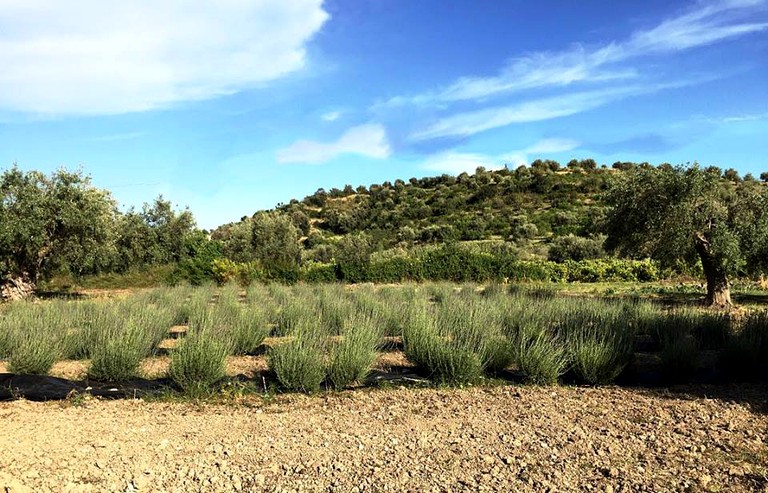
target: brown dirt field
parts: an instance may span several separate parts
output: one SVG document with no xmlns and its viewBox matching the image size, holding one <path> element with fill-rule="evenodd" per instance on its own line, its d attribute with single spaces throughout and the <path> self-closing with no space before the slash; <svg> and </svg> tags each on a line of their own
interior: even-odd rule
<svg viewBox="0 0 768 493">
<path fill-rule="evenodd" d="M 34 403 L 26 401 L 0 403 L 0 491 L 168 491 L 590 491 L 609 492 L 632 491 L 664 492 L 669 491 L 768 491 L 766 391 L 764 387 L 732 387 L 723 398 L 706 398 L 726 390 L 712 387 L 686 388 L 693 395 L 615 388 L 556 387 L 548 388 L 500 386 L 463 389 L 403 389 L 363 390 L 314 396 L 284 395 L 272 400 L 251 397 L 228 404 L 149 402 L 138 400 Z"/>
</svg>

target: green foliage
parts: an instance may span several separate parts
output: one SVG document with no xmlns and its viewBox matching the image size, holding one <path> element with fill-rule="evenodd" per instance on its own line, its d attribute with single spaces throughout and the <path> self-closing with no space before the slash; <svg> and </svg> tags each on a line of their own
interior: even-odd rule
<svg viewBox="0 0 768 493">
<path fill-rule="evenodd" d="M 19 330 L 11 337 L 8 361 L 8 370 L 13 373 L 21 374 L 44 375 L 48 374 L 59 355 L 59 350 L 55 336 L 51 331 L 39 326 L 26 326 L 23 331 Z"/>
<path fill-rule="evenodd" d="M 742 381 L 759 381 L 768 382 L 768 311 L 760 311 L 748 314 L 740 331 L 731 334 L 721 357 L 721 364 L 726 374 L 731 380 Z"/>
<path fill-rule="evenodd" d="M 264 273 L 259 263 L 254 261 L 239 263 L 226 258 L 221 258 L 212 260 L 211 267 L 213 278 L 220 286 L 232 282 L 236 282 L 241 286 L 246 287 L 255 281 L 264 279 Z"/>
<path fill-rule="evenodd" d="M 754 181 L 731 183 L 722 180 L 719 174 L 694 166 L 688 167 L 637 168 L 621 175 L 613 184 L 605 200 L 611 207 L 606 222 L 608 235 L 606 247 L 621 254 L 655 258 L 667 267 L 681 260 L 691 265 L 700 259 L 708 284 L 708 300 L 714 304 L 730 304 L 727 277 L 740 273 L 749 258 L 768 252 L 768 209 L 763 207 L 768 199 L 767 189 Z"/>
<path fill-rule="evenodd" d="M 193 237 L 200 234 L 195 229 L 194 217 L 188 209 L 178 212 L 174 211 L 171 202 L 159 195 L 152 204 L 144 204 L 141 213 L 131 209 L 127 213 L 116 216 L 116 225 L 115 251 L 111 261 L 110 269 L 119 272 L 156 265 L 176 263 L 190 257 L 189 242 L 194 241 Z"/>
<path fill-rule="evenodd" d="M 185 281 L 197 286 L 205 284 L 214 279 L 213 262 L 222 257 L 221 246 L 217 241 L 209 241 L 204 237 L 196 234 L 189 237 L 186 244 L 187 256 L 177 264 L 177 267 L 168 280 L 169 284 L 175 285 L 182 281 Z"/>
<path fill-rule="evenodd" d="M 354 383 L 363 381 L 370 371 L 378 357 L 377 347 L 381 338 L 380 328 L 375 325 L 375 321 L 369 318 L 361 316 L 354 316 L 346 321 L 341 340 L 333 345 L 331 349 L 327 372 L 330 383 L 337 389 L 342 389 Z"/>
<path fill-rule="evenodd" d="M 98 341 L 90 350 L 91 362 L 88 371 L 88 377 L 95 380 L 109 382 L 117 382 L 129 380 L 137 376 L 141 361 L 149 352 L 152 346 L 152 341 L 148 333 L 133 320 L 128 320 L 124 325 L 115 327 L 106 334 L 102 334 Z M 116 319 L 114 323 L 119 323 Z"/>
<path fill-rule="evenodd" d="M 325 354 L 324 349 L 325 343 L 322 337 L 316 330 L 305 327 L 301 327 L 290 341 L 271 348 L 268 353 L 268 365 L 275 373 L 282 387 L 290 391 L 298 391 L 310 393 L 318 391 L 325 376 Z"/>
<path fill-rule="evenodd" d="M 35 282 L 49 277 L 58 269 L 65 269 L 77 275 L 98 269 L 105 261 L 108 247 L 112 240 L 116 204 L 108 192 L 93 187 L 88 177 L 79 172 L 69 172 L 61 168 L 48 176 L 36 171 L 25 172 L 14 166 L 0 175 L 0 276 L 25 277 Z"/>
<path fill-rule="evenodd" d="M 282 214 L 262 212 L 254 215 L 252 219 L 252 238 L 251 242 L 254 254 L 256 260 L 260 261 L 268 278 L 295 281 L 297 277 L 301 255 L 299 240 L 300 231 L 293 223 L 290 218 Z"/>
<path fill-rule="evenodd" d="M 516 338 L 516 364 L 523 373 L 528 381 L 536 385 L 551 385 L 556 384 L 558 380 L 569 368 L 568 353 L 561 340 L 544 332 L 525 329 Z"/>
<path fill-rule="evenodd" d="M 555 262 L 563 262 L 569 260 L 578 261 L 603 257 L 605 253 L 602 245 L 605 238 L 586 238 L 572 235 L 562 236 L 555 238 L 549 248 L 548 259 Z"/>
<path fill-rule="evenodd" d="M 171 362 L 169 370 L 169 374 L 173 381 L 187 393 L 191 395 L 199 395 L 204 394 L 210 390 L 211 386 L 223 379 L 225 375 L 225 363 L 228 350 L 227 345 L 217 338 L 213 332 L 205 329 L 190 331 L 171 354 Z"/>
</svg>

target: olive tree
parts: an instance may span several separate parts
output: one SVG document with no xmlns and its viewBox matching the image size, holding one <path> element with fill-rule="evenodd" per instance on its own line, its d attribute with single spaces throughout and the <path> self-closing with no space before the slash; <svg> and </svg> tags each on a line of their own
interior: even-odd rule
<svg viewBox="0 0 768 493">
<path fill-rule="evenodd" d="M 23 171 L 14 166 L 0 175 L 0 278 L 22 278 L 34 284 L 41 279 L 47 277 L 57 269 L 64 268 L 77 275 L 97 269 L 100 263 L 105 261 L 112 243 L 116 213 L 116 205 L 109 192 L 93 187 L 89 177 L 79 172 L 71 172 L 64 169 L 57 170 L 48 176 L 38 171 Z"/>
<path fill-rule="evenodd" d="M 605 199 L 610 207 L 606 223 L 606 248 L 625 255 L 653 258 L 669 266 L 681 261 L 693 265 L 699 260 L 706 280 L 708 304 L 724 307 L 731 305 L 729 276 L 764 268 L 768 231 L 768 197 L 765 186 L 755 182 L 736 182 L 724 180 L 716 173 L 702 169 L 696 164 L 690 167 L 638 168 L 621 174 L 613 182 Z"/>
<path fill-rule="evenodd" d="M 301 261 L 300 232 L 289 216 L 278 212 L 261 212 L 254 215 L 251 220 L 252 230 L 251 244 L 255 258 L 259 260 L 270 277 L 283 277 L 290 276 L 296 273 Z"/>
</svg>

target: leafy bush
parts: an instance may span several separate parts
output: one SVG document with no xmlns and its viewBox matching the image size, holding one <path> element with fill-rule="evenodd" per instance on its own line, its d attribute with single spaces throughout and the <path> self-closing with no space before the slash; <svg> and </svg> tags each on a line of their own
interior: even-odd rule
<svg viewBox="0 0 768 493">
<path fill-rule="evenodd" d="M 181 341 L 171 354 L 171 361 L 169 371 L 169 375 L 177 385 L 183 389 L 185 393 L 192 395 L 203 395 L 210 390 L 211 386 L 224 378 L 226 369 L 227 345 L 219 340 L 210 330 L 192 330 Z"/>
<path fill-rule="evenodd" d="M 8 364 L 8 370 L 13 373 L 35 375 L 47 375 L 50 371 L 57 359 L 58 351 L 54 341 L 50 335 L 35 332 L 15 336 L 12 340 L 12 346 L 9 353 Z"/>
<path fill-rule="evenodd" d="M 699 356 L 699 348 L 696 340 L 692 337 L 681 337 L 669 341 L 663 346 L 661 354 L 662 372 L 665 380 L 671 383 L 681 383 L 690 381 L 698 368 Z"/>
<path fill-rule="evenodd" d="M 89 378 L 99 381 L 112 382 L 126 381 L 136 377 L 141 361 L 148 353 L 152 346 L 151 335 L 134 321 L 129 319 L 124 327 L 113 327 L 109 333 L 102 334 L 98 341 L 91 350 L 91 362 L 88 372 Z"/>
<path fill-rule="evenodd" d="M 263 280 L 265 275 L 263 270 L 258 262 L 235 262 L 229 259 L 224 258 L 212 259 L 211 267 L 211 271 L 213 279 L 218 285 L 224 285 L 232 282 L 236 282 L 241 286 L 245 287 L 251 285 L 254 281 Z"/>
<path fill-rule="evenodd" d="M 365 379 L 370 371 L 378 356 L 377 348 L 381 336 L 380 331 L 370 318 L 356 316 L 346 321 L 343 338 L 332 347 L 328 369 L 328 377 L 331 383 L 335 388 L 340 389 Z"/>
<path fill-rule="evenodd" d="M 275 373 L 282 387 L 290 391 L 298 391 L 311 393 L 319 390 L 321 384 L 325 377 L 325 359 L 323 338 L 310 330 L 302 329 L 288 342 L 272 347 L 268 352 L 268 365 Z"/>
<path fill-rule="evenodd" d="M 531 331 L 522 331 L 516 343 L 516 364 L 529 382 L 538 385 L 552 385 L 557 383 L 559 378 L 569 369 L 568 352 L 560 340 L 543 332 L 535 333 Z"/>
<path fill-rule="evenodd" d="M 603 247 L 604 238 L 587 238 L 571 235 L 556 237 L 550 246 L 548 254 L 548 260 L 556 262 L 563 262 L 569 260 L 574 261 L 578 261 L 603 257 L 605 254 Z"/>
</svg>

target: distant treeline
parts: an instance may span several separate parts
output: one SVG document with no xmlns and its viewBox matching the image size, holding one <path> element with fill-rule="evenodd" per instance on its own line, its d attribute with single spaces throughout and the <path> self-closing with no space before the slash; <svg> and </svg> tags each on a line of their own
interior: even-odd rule
<svg viewBox="0 0 768 493">
<path fill-rule="evenodd" d="M 563 166 L 552 160 L 536 160 L 529 166 L 494 171 L 478 168 L 474 174 L 446 175 L 327 190 L 260 212 L 209 232 L 198 229 L 190 210 L 177 210 L 161 196 L 140 210 L 119 211 L 109 192 L 92 186 L 87 175 L 62 169 L 49 175 L 14 167 L 5 171 L 0 179 L 0 278 L 25 277 L 35 282 L 61 274 L 76 278 L 97 274 L 134 272 L 159 266 L 174 266 L 168 282 L 240 279 L 243 283 L 258 280 L 298 281 L 395 282 L 406 280 L 515 280 L 522 279 L 564 281 L 651 280 L 673 270 L 698 269 L 693 261 L 672 265 L 611 257 L 604 248 L 609 207 L 604 197 L 618 177 L 641 170 L 680 171 L 670 165 L 618 162 L 609 167 L 589 160 L 573 160 Z M 724 187 L 759 183 L 752 175 L 741 176 L 734 170 L 706 169 L 707 176 L 715 176 Z M 768 172 L 759 177 L 768 182 Z M 749 275 L 748 265 L 741 270 Z"/>
</svg>

